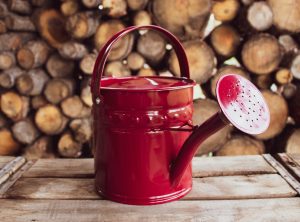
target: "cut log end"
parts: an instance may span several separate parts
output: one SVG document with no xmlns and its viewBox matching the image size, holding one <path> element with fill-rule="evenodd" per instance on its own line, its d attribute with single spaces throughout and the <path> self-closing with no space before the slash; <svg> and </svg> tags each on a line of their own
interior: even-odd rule
<svg viewBox="0 0 300 222">
<path fill-rule="evenodd" d="M 185 49 L 187 56 L 189 64 L 190 70 L 190 78 L 201 84 L 207 82 L 215 73 L 216 59 L 212 50 L 206 43 L 200 40 L 189 41 L 184 43 L 183 45 Z M 181 76 L 178 61 L 176 55 L 173 50 L 169 59 L 169 69 L 177 76 Z"/>
<path fill-rule="evenodd" d="M 249 7 L 247 15 L 247 19 L 249 23 L 255 30 L 259 31 L 263 31 L 269 29 L 272 25 L 273 18 L 273 14 L 271 9 L 267 3 L 263 1 L 258 1 L 260 2 L 255 2 Z"/>
<path fill-rule="evenodd" d="M 29 111 L 29 98 L 25 97 L 22 96 L 14 92 L 9 91 L 1 95 L 1 106 L 0 106 L 2 111 L 6 116 L 14 121 L 17 121 L 27 116 L 27 115 Z"/>
<path fill-rule="evenodd" d="M 19 143 L 15 140 L 12 134 L 9 130 L 5 128 L 1 128 L 0 131 L 0 155 L 14 155 L 19 151 L 21 147 Z"/>
<path fill-rule="evenodd" d="M 39 135 L 39 132 L 31 121 L 32 120 L 26 119 L 25 119 L 18 122 L 13 125 L 12 130 L 14 136 L 20 143 L 25 144 L 30 144 L 34 142 Z"/>
<path fill-rule="evenodd" d="M 285 149 L 286 152 L 291 154 L 295 153 L 300 154 L 300 129 L 298 128 L 299 129 L 295 129 L 289 137 L 287 141 L 287 143 Z"/>
<path fill-rule="evenodd" d="M 237 14 L 238 11 L 240 7 L 239 1 L 237 0 L 226 0 L 222 1 L 216 1 L 213 6 L 212 9 L 212 13 L 213 13 L 216 20 L 225 22 L 233 20 Z"/>
<path fill-rule="evenodd" d="M 44 133 L 48 135 L 56 135 L 62 132 L 66 126 L 67 120 L 56 106 L 52 105 L 47 105 L 38 109 L 35 115 L 35 122 L 38 128 Z"/>
<path fill-rule="evenodd" d="M 249 39 L 244 45 L 242 51 L 242 60 L 247 69 L 256 74 L 268 74 L 276 69 L 280 63 L 282 56 L 280 45 L 275 37 L 268 34 L 258 34 Z"/>
<path fill-rule="evenodd" d="M 227 156 L 248 155 L 260 155 L 264 153 L 265 152 L 265 148 L 264 143 L 260 141 L 255 139 L 248 136 L 241 135 L 238 135 L 234 136 L 224 144 L 216 154 L 218 156 Z"/>
<path fill-rule="evenodd" d="M 221 25 L 217 27 L 216 27 L 211 34 L 211 43 L 213 47 L 218 54 L 227 58 L 234 55 L 236 52 L 241 40 L 239 35 L 237 31 L 232 27 L 227 25 Z"/>
<path fill-rule="evenodd" d="M 54 158 L 56 157 L 55 152 L 53 140 L 53 138 L 47 136 L 43 136 L 35 141 L 33 144 L 26 147 L 24 153 L 23 152 L 24 157 L 30 160 L 44 158 Z"/>
<path fill-rule="evenodd" d="M 58 144 L 58 150 L 59 154 L 63 157 L 75 158 L 80 156 L 82 152 L 82 145 L 73 138 L 72 134 L 67 132 L 68 133 L 64 133 L 60 138 Z"/>
</svg>

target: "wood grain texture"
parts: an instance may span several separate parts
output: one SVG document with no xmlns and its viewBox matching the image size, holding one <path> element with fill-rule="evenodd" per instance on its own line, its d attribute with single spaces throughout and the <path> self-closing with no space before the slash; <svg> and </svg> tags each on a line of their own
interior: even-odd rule
<svg viewBox="0 0 300 222">
<path fill-rule="evenodd" d="M 74 178 L 83 177 L 87 177 L 92 178 L 94 174 L 94 160 L 92 159 L 40 159 L 36 161 L 36 162 L 28 171 L 24 173 L 23 177 L 76 177 Z"/>
<path fill-rule="evenodd" d="M 277 173 L 264 159 L 264 158 L 258 155 L 252 155 L 254 156 L 232 157 L 210 157 L 212 158 L 196 157 L 194 158 L 192 163 L 193 167 L 193 177 L 223 176 L 238 175 L 261 174 Z M 22 176 L 27 177 L 73 177 L 77 178 L 80 177 L 87 177 L 92 178 L 94 173 L 94 163 L 93 159 L 40 159 Z"/>
<path fill-rule="evenodd" d="M 289 154 L 283 153 L 279 153 L 278 156 L 281 162 L 287 169 L 292 175 L 294 177 L 299 181 L 300 181 L 300 165 L 292 158 L 291 158 Z"/>
<path fill-rule="evenodd" d="M 278 173 L 295 191 L 297 191 L 298 194 L 300 194 L 300 182 L 295 179 L 293 175 L 291 175 L 289 171 L 280 163 L 272 156 L 269 154 L 263 154 L 263 156 L 265 159 Z"/>
<path fill-rule="evenodd" d="M 270 221 L 275 222 L 287 221 L 292 222 L 298 222 L 300 215 L 300 198 L 285 198 L 281 199 L 230 200 L 216 201 L 183 201 L 177 201 L 167 204 L 151 206 L 131 206 L 103 200 L 22 200 L 17 201 L 13 200 L 0 200 L 0 208 L 5 209 L 0 215 L 1 222 L 22 221 L 70 221 L 74 222 L 117 221 L 146 222 L 144 221 L 158 222 L 163 221 L 167 222 L 180 221 L 224 221 L 229 222 L 233 221 L 256 222 Z"/>
<path fill-rule="evenodd" d="M 267 175 L 232 176 L 220 177 L 196 178 L 192 179 L 194 184 L 192 191 L 183 199 L 192 200 L 199 200 L 204 199 L 208 200 L 215 199 L 239 199 L 289 197 L 295 196 L 297 194 L 278 174 L 271 174 Z M 6 192 L 6 198 L 45 199 L 97 199 L 101 198 L 96 194 L 94 187 L 94 179 L 86 178 L 21 178 Z"/>
<path fill-rule="evenodd" d="M 296 163 L 300 166 L 300 154 L 288 154 Z"/>
<path fill-rule="evenodd" d="M 17 157 L 10 161 L 1 168 L 0 173 L 0 185 L 4 184 L 7 180 L 25 164 L 26 160 L 24 157 Z"/>
<path fill-rule="evenodd" d="M 0 156 L 0 169 L 4 166 L 10 161 L 14 159 L 16 157 L 6 156 Z"/>
</svg>

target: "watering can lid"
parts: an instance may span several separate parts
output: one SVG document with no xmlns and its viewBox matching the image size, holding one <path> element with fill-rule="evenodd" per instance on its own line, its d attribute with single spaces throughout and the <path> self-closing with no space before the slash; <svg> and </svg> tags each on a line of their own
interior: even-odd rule
<svg viewBox="0 0 300 222">
<path fill-rule="evenodd" d="M 129 90 L 140 91 L 147 90 L 145 91 L 154 90 L 172 90 L 186 88 L 194 86 L 196 84 L 193 80 L 184 78 L 170 77 L 148 76 L 146 77 L 124 77 L 118 78 L 108 77 L 101 79 L 101 88 L 105 90 L 105 89 L 112 90 Z"/>
</svg>

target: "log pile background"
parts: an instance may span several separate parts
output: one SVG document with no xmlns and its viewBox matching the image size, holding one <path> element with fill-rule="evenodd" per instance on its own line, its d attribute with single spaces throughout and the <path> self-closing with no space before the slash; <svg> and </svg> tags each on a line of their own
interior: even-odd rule
<svg viewBox="0 0 300 222">
<path fill-rule="evenodd" d="M 300 0 L 270 0 L 264 1 L 242 0 L 173 0 L 51 0 L 0 0 L 0 155 L 22 154 L 30 158 L 83 157 L 93 156 L 89 143 L 91 135 L 90 113 L 92 104 L 89 86 L 90 78 L 97 53 L 104 43 L 116 32 L 128 26 L 137 25 L 157 24 L 169 30 L 178 36 L 183 43 L 188 57 L 192 79 L 196 80 L 200 87 L 197 90 L 199 99 L 195 100 L 195 108 L 194 123 L 199 124 L 208 118 L 218 109 L 214 91 L 218 77 L 228 73 L 236 73 L 249 79 L 261 89 L 268 103 L 271 113 L 271 125 L 265 133 L 255 137 L 248 136 L 229 126 L 207 140 L 199 151 L 199 156 L 213 151 L 215 155 L 228 155 L 259 154 L 267 152 L 300 152 L 300 55 L 299 51 L 300 37 Z M 148 31 L 131 34 L 120 40 L 111 51 L 106 68 L 106 75 L 122 76 L 139 75 L 180 75 L 177 59 L 170 44 L 161 36 L 155 32 Z"/>
</svg>

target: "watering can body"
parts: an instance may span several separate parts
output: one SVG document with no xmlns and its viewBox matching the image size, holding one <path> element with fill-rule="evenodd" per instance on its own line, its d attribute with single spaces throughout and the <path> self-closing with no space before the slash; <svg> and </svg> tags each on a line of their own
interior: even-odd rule
<svg viewBox="0 0 300 222">
<path fill-rule="evenodd" d="M 144 205 L 163 203 L 178 199 L 188 193 L 192 186 L 192 172 L 190 163 L 186 163 L 180 176 L 180 180 L 174 187 L 170 177 L 170 167 L 191 131 L 193 107 L 193 87 L 196 83 L 189 79 L 189 72 L 187 58 L 183 48 L 175 36 L 158 26 L 144 26 L 142 27 L 130 27 L 116 34 L 103 46 L 97 58 L 94 68 L 91 85 L 93 101 L 93 146 L 95 158 L 95 182 L 97 192 L 108 199 L 122 203 Z M 161 33 L 170 41 L 178 57 L 182 78 L 170 77 L 146 77 L 102 78 L 107 57 L 113 43 L 126 34 L 137 29 L 150 29 Z"/>
<path fill-rule="evenodd" d="M 180 149 L 190 133 L 186 131 L 178 131 L 175 129 L 180 129 L 188 123 L 191 123 L 193 108 L 193 83 L 178 79 L 155 78 L 145 78 L 145 81 L 151 80 L 159 83 L 162 81 L 184 82 L 185 86 L 168 90 L 106 90 L 104 86 L 102 93 L 102 104 L 96 107 L 94 111 L 98 115 L 94 115 L 94 134 L 96 188 L 98 192 L 109 199 L 119 202 L 130 204 L 142 204 L 144 205 L 162 203 L 177 199 L 189 192 L 192 186 L 192 176 L 191 165 L 186 169 L 179 184 L 175 187 L 172 186 L 170 179 L 170 166 L 176 157 Z M 139 80 L 130 79 L 135 85 Z M 103 80 L 102 84 L 105 85 L 107 80 Z M 119 79 L 120 82 L 125 79 Z"/>
</svg>

